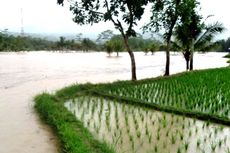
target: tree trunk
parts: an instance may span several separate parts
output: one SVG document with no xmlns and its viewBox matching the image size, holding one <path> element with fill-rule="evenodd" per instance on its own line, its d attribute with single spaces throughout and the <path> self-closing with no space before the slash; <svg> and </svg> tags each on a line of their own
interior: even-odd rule
<svg viewBox="0 0 230 153">
<path fill-rule="evenodd" d="M 128 40 L 127 36 L 123 36 L 124 40 L 125 46 L 129 54 L 131 61 L 131 71 L 132 75 L 131 78 L 134 82 L 135 81 L 137 80 L 136 75 L 136 69 L 135 58 L 133 53 L 129 46 L 128 41 Z"/>
<path fill-rule="evenodd" d="M 190 71 L 194 70 L 193 69 L 193 65 L 194 51 L 194 39 L 192 39 L 191 53 L 190 60 Z"/>
<path fill-rule="evenodd" d="M 117 58 L 119 56 L 119 52 L 117 50 Z"/>
<path fill-rule="evenodd" d="M 170 72 L 170 42 L 171 41 L 167 42 L 167 46 L 166 55 L 166 61 L 165 72 L 164 76 L 169 76 Z"/>
<path fill-rule="evenodd" d="M 189 60 L 186 59 L 186 69 L 188 72 L 189 68 Z"/>
<path fill-rule="evenodd" d="M 187 51 L 183 52 L 183 53 L 186 63 L 186 70 L 188 71 L 190 68 L 189 63 L 190 65 L 189 61 L 190 63 L 190 58 L 191 54 L 190 51 Z"/>
<path fill-rule="evenodd" d="M 191 53 L 190 64 L 190 71 L 194 70 L 193 69 L 193 52 Z"/>
</svg>

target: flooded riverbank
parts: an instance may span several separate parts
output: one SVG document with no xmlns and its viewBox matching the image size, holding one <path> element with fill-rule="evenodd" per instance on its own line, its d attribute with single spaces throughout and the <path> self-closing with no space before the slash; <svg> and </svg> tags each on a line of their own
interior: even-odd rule
<svg viewBox="0 0 230 153">
<path fill-rule="evenodd" d="M 0 136 L 0 152 L 8 153 L 15 152 L 21 153 L 30 152 L 36 153 L 47 152 L 57 152 L 56 142 L 54 137 L 46 126 L 41 123 L 34 111 L 33 106 L 33 97 L 37 94 L 43 91 L 52 91 L 76 82 L 82 83 L 87 82 L 102 82 L 127 79 L 130 79 L 130 61 L 127 53 L 120 53 L 121 57 L 107 57 L 107 53 L 76 53 L 72 52 L 68 53 L 52 52 L 22 52 L 20 53 L 0 53 L 0 126 L 1 131 Z M 144 53 L 135 53 L 137 65 L 137 75 L 138 79 L 162 75 L 164 71 L 165 59 L 165 54 L 162 52 L 158 52 L 153 56 L 149 55 L 145 57 Z M 194 60 L 194 68 L 198 69 L 220 67 L 227 66 L 226 59 L 221 58 L 226 53 L 209 53 L 205 54 L 196 54 Z M 172 54 L 171 59 L 171 72 L 174 73 L 185 71 L 185 62 L 181 54 Z"/>
</svg>

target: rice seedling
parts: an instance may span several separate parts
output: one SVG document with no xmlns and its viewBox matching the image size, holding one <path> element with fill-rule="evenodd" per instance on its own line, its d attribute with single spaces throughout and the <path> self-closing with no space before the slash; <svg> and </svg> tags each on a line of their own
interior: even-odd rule
<svg viewBox="0 0 230 153">
<path fill-rule="evenodd" d="M 152 134 L 149 134 L 148 137 L 149 144 L 150 143 L 152 142 Z"/>
<path fill-rule="evenodd" d="M 181 153 L 181 149 L 179 147 L 177 150 L 177 153 Z"/>
<path fill-rule="evenodd" d="M 187 151 L 189 146 L 189 142 L 186 141 L 184 144 L 184 148 L 186 152 Z"/>
<path fill-rule="evenodd" d="M 215 143 L 211 143 L 211 148 L 212 152 L 215 152 L 216 148 L 216 144 Z"/>
<path fill-rule="evenodd" d="M 201 141 L 202 140 L 198 139 L 196 145 L 197 143 L 197 148 L 199 148 L 201 143 Z"/>
<path fill-rule="evenodd" d="M 158 151 L 158 146 L 156 144 L 154 148 L 155 153 L 159 152 Z"/>
<path fill-rule="evenodd" d="M 138 131 L 135 133 L 137 134 L 137 138 L 140 138 L 141 137 L 141 133 L 142 132 Z"/>
<path fill-rule="evenodd" d="M 229 146 L 226 150 L 226 153 L 230 153 L 230 149 Z"/>
<path fill-rule="evenodd" d="M 176 142 L 176 137 L 173 133 L 171 136 L 171 144 L 175 144 Z"/>
</svg>

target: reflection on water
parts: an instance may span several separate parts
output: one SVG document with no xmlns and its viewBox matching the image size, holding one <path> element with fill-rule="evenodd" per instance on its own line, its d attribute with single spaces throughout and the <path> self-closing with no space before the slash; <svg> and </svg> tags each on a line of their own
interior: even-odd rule
<svg viewBox="0 0 230 153">
<path fill-rule="evenodd" d="M 65 105 L 71 112 L 75 114 L 76 118 L 82 121 L 87 128 L 92 132 L 95 137 L 102 141 L 105 141 L 111 144 L 115 149 L 117 153 L 125 152 L 128 153 L 148 153 L 152 152 L 167 153 L 174 153 L 183 152 L 192 153 L 199 152 L 212 153 L 214 152 L 223 153 L 229 149 L 230 139 L 230 128 L 218 125 L 215 125 L 189 118 L 166 113 L 160 112 L 150 109 L 138 107 L 126 104 L 123 104 L 101 98 L 91 97 L 79 97 L 65 103 Z"/>
<path fill-rule="evenodd" d="M 45 90 L 52 91 L 67 85 L 78 82 L 83 83 L 90 81 L 91 82 L 102 82 L 126 79 L 130 79 L 130 60 L 127 53 L 121 53 L 119 58 L 114 57 L 108 58 L 106 53 L 87 53 L 65 52 L 47 52 L 30 52 L 8 53 L 0 52 L 0 125 L 1 129 L 0 136 L 0 152 L 6 153 L 21 152 L 25 153 L 26 152 L 41 153 L 46 152 L 51 153 L 58 152 L 53 142 L 53 136 L 48 132 L 46 127 L 40 123 L 33 109 L 33 96 Z M 158 52 L 153 56 L 150 55 L 146 56 L 140 52 L 135 54 L 137 66 L 137 75 L 138 79 L 143 78 L 157 76 L 163 74 L 165 62 L 165 52 Z M 195 54 L 194 63 L 195 69 L 227 66 L 226 60 L 221 57 L 226 53 L 210 53 L 206 54 Z M 185 62 L 181 54 L 176 54 L 172 53 L 171 60 L 171 70 L 173 73 L 180 72 L 185 70 Z"/>
</svg>

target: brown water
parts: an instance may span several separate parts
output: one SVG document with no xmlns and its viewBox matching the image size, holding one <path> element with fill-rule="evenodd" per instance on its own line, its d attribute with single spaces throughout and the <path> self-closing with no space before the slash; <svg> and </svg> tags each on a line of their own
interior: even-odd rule
<svg viewBox="0 0 230 153">
<path fill-rule="evenodd" d="M 33 98 L 35 95 L 44 91 L 52 91 L 70 84 L 78 82 L 82 83 L 87 82 L 102 82 L 126 79 L 130 79 L 130 61 L 127 53 L 122 53 L 120 58 L 112 57 L 108 58 L 106 53 L 100 53 L 48 52 L 22 52 L 18 53 L 0 53 L 0 136 L 0 153 L 30 153 L 57 152 L 56 141 L 49 128 L 40 122 L 33 108 Z M 157 53 L 153 56 L 144 56 L 144 53 L 135 53 L 137 65 L 137 79 L 155 76 L 162 75 L 164 70 L 165 57 L 164 53 Z M 227 66 L 226 59 L 220 58 L 226 53 L 210 53 L 206 54 L 196 54 L 194 64 L 195 69 Z M 185 67 L 185 63 L 183 57 L 177 54 L 173 54 L 171 61 L 173 73 L 184 71 Z"/>
<path fill-rule="evenodd" d="M 108 100 L 101 98 L 83 96 L 85 97 L 78 97 L 65 103 L 65 105 L 71 112 L 75 114 L 76 118 L 82 121 L 85 127 L 87 127 L 96 138 L 100 140 L 108 143 L 114 147 L 117 153 L 148 153 L 152 152 L 167 153 L 175 153 L 182 152 L 193 153 L 197 152 L 214 153 L 222 153 L 230 151 L 230 129 L 229 127 L 217 125 L 185 117 L 157 111 L 151 109 L 143 108 L 122 103 L 117 103 L 116 101 Z"/>
</svg>

